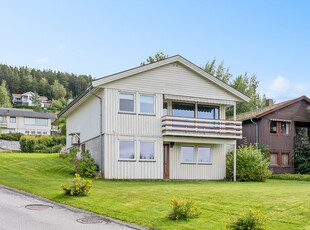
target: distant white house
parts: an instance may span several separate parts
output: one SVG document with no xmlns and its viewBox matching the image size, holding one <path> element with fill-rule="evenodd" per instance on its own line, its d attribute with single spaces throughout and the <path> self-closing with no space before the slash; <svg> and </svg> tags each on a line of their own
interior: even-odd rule
<svg viewBox="0 0 310 230">
<path fill-rule="evenodd" d="M 0 107 L 0 133 L 17 133 L 17 132 L 25 134 L 42 135 L 50 135 L 54 132 L 58 130 L 51 125 L 53 121 L 57 118 L 56 114 L 52 113 L 38 112 L 33 112 L 32 110 L 20 109 L 6 108 Z"/>
<path fill-rule="evenodd" d="M 34 93 L 32 92 L 27 92 L 23 94 L 12 94 L 12 103 L 15 105 L 24 105 L 33 106 L 33 97 Z M 39 96 L 40 101 L 41 103 L 41 107 L 51 107 L 51 101 L 45 96 Z"/>
<path fill-rule="evenodd" d="M 236 139 L 242 138 L 242 124 L 238 121 L 226 120 L 225 110 L 229 107 L 233 107 L 235 112 L 236 104 L 250 100 L 250 98 L 229 86 L 182 57 L 178 55 L 167 59 L 97 79 L 60 113 L 59 117 L 67 117 L 67 147 L 77 146 L 84 151 L 89 150 L 103 173 L 106 179 L 170 179 L 203 180 L 222 180 L 226 174 L 226 147 L 230 145 L 236 146 Z"/>
</svg>

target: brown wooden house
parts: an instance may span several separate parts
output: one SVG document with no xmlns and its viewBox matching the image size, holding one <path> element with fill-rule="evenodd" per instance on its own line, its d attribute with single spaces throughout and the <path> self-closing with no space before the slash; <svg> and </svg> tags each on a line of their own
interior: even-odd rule
<svg viewBox="0 0 310 230">
<path fill-rule="evenodd" d="M 245 140 L 249 143 L 257 143 L 269 146 L 270 152 L 269 154 L 271 162 L 271 167 L 275 174 L 282 173 L 294 173 L 294 150 L 296 146 L 303 144 L 304 138 L 302 138 L 305 134 L 309 139 L 310 135 L 310 99 L 304 96 L 298 98 L 280 103 L 274 105 L 272 100 L 267 100 L 266 107 L 238 115 L 237 119 L 243 121 L 243 140 L 238 140 L 238 145 L 243 144 Z"/>
</svg>

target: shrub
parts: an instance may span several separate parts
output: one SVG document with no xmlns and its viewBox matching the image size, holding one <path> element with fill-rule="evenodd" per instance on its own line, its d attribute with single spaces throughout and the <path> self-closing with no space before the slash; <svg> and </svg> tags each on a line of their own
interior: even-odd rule
<svg viewBox="0 0 310 230">
<path fill-rule="evenodd" d="M 294 174 L 274 174 L 269 178 L 274 179 L 285 180 L 289 180 L 306 181 L 310 181 L 310 175 Z"/>
<path fill-rule="evenodd" d="M 201 212 L 195 205 L 195 201 L 191 200 L 186 201 L 186 202 L 176 198 L 173 195 L 173 197 L 171 200 L 171 211 L 169 215 L 169 218 L 173 220 L 187 220 L 190 218 L 198 217 L 201 213 Z"/>
<path fill-rule="evenodd" d="M 303 144 L 295 149 L 295 153 L 294 158 L 295 169 L 296 173 L 305 174 L 310 174 L 310 149 L 309 138 L 307 137 L 303 137 L 302 139 Z"/>
<path fill-rule="evenodd" d="M 11 141 L 20 141 L 20 138 L 24 135 L 21 133 L 7 133 L 3 134 L 0 134 L 0 139 Z"/>
<path fill-rule="evenodd" d="M 66 195 L 75 196 L 87 196 L 89 192 L 90 189 L 93 185 L 91 180 L 86 180 L 82 178 L 81 178 L 79 174 L 75 174 L 75 178 L 71 181 L 71 185 L 64 185 L 64 183 L 61 187 L 65 192 Z"/>
<path fill-rule="evenodd" d="M 53 153 L 58 152 L 64 147 L 65 143 L 66 137 L 60 136 L 46 136 L 48 135 L 41 136 L 29 135 L 25 135 L 21 137 L 20 142 L 21 151 L 23 152 L 30 153 L 34 152 L 39 153 Z"/>
<path fill-rule="evenodd" d="M 242 181 L 264 181 L 271 176 L 272 172 L 269 168 L 270 164 L 269 158 L 265 156 L 262 152 L 258 151 L 254 145 L 250 144 L 251 145 L 242 145 L 237 149 L 236 164 L 236 174 L 237 180 Z M 232 152 L 227 154 L 226 159 L 226 180 L 233 180 L 234 164 L 234 156 Z"/>
<path fill-rule="evenodd" d="M 81 155 L 81 159 L 78 161 L 77 162 L 75 170 L 75 172 L 81 175 L 81 176 L 90 177 L 94 177 L 95 174 L 94 174 L 97 169 L 97 167 L 94 162 L 93 158 L 92 158 L 90 153 L 88 151 L 84 153 L 82 151 Z"/>
<path fill-rule="evenodd" d="M 246 213 L 241 213 L 238 217 L 230 218 L 228 219 L 229 223 L 226 223 L 226 229 L 243 230 L 250 230 L 263 229 L 267 229 L 266 226 L 266 222 L 268 218 L 268 217 L 263 214 L 260 210 L 255 211 L 250 208 L 249 209 Z"/>
</svg>

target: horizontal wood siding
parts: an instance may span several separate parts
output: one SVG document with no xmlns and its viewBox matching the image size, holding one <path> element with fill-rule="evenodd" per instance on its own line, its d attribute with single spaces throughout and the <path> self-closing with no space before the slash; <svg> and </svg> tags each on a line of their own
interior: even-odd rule
<svg viewBox="0 0 310 230">
<path fill-rule="evenodd" d="M 122 79 L 117 81 L 108 83 L 102 86 L 105 88 L 111 88 L 123 90 L 131 90 L 150 93 L 156 93 L 178 95 L 183 95 L 195 97 L 199 97 L 206 98 L 227 100 L 236 101 L 240 100 L 234 95 L 221 87 L 216 85 L 210 81 L 191 70 L 180 64 L 173 63 L 160 67 Z"/>
<path fill-rule="evenodd" d="M 226 147 L 224 144 L 218 145 L 220 144 L 214 144 L 210 145 L 211 149 L 211 157 L 212 165 L 188 164 L 181 163 L 181 149 L 182 143 L 176 143 L 174 147 L 170 149 L 170 179 L 176 179 L 199 180 L 223 180 L 226 174 Z M 188 146 L 188 142 L 186 145 Z M 195 157 L 197 158 L 197 154 Z"/>
</svg>

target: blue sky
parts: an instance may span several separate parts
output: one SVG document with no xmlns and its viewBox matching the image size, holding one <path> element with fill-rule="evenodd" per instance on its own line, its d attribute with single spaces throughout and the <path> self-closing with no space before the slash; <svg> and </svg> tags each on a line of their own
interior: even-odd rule
<svg viewBox="0 0 310 230">
<path fill-rule="evenodd" d="M 27 1 L 1 0 L 0 15 L 0 63 L 18 66 L 26 66 L 34 68 L 60 70 L 80 74 L 90 74 L 96 78 L 137 66 L 149 56 L 161 51 L 171 56 L 179 54 L 196 64 L 201 66 L 214 57 L 219 61 L 223 60 L 235 76 L 245 72 L 257 74 L 257 78 L 260 82 L 260 91 L 278 102 L 303 95 L 310 96 L 310 44 L 310 1 L 257 1 L 253 0 L 243 1 L 184 1 L 180 0 L 150 1 L 98 1 L 59 1 L 55 0 L 51 1 Z"/>
</svg>

